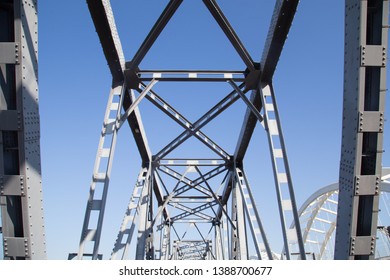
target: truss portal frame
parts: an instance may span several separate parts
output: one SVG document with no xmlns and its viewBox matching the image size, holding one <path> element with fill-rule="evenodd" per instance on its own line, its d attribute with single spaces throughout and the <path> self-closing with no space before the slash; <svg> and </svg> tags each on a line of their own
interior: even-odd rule
<svg viewBox="0 0 390 280">
<path fill-rule="evenodd" d="M 267 133 L 275 181 L 280 220 L 287 259 L 297 254 L 300 259 L 306 259 L 284 139 L 272 81 L 274 72 L 297 8 L 298 1 L 293 0 L 276 2 L 262 58 L 257 62 L 252 59 L 215 0 L 202 0 L 205 5 L 245 64 L 247 69 L 222 71 L 198 70 L 139 70 L 139 65 L 171 18 L 180 7 L 184 0 L 171 0 L 132 59 L 125 61 L 109 0 L 88 1 L 88 6 L 112 74 L 113 81 L 94 169 L 78 253 L 69 257 L 100 259 L 99 246 L 116 138 L 119 129 L 127 121 L 133 134 L 142 160 L 141 169 L 115 243 L 111 259 L 123 259 L 128 257 L 131 250 L 135 259 L 249 259 L 251 243 L 258 258 L 273 259 L 275 255 L 271 250 L 249 183 L 243 168 L 243 160 L 256 125 L 261 122 Z M 166 82 L 200 82 L 229 83 L 232 89 L 226 96 L 195 122 L 191 122 L 182 114 L 162 98 L 154 89 L 155 84 Z M 158 152 L 152 153 L 149 148 L 138 106 L 143 99 L 147 99 L 185 130 Z M 248 106 L 234 154 L 226 151 L 201 130 L 206 125 L 238 100 L 242 100 Z M 191 137 L 196 138 L 215 154 L 215 158 L 169 158 L 170 153 Z M 185 239 L 189 230 L 197 233 L 197 239 Z M 188 229 L 181 235 L 176 229 L 184 223 Z M 216 185 L 210 181 L 218 176 L 224 178 Z M 292 221 L 297 226 L 289 230 L 286 225 Z M 164 177 L 168 177 L 176 183 L 167 184 Z M 95 195 L 96 188 L 101 188 L 99 195 Z M 109 144 L 104 139 L 111 134 Z M 105 166 L 101 167 L 103 157 Z M 117 96 L 116 102 L 111 96 Z"/>
</svg>

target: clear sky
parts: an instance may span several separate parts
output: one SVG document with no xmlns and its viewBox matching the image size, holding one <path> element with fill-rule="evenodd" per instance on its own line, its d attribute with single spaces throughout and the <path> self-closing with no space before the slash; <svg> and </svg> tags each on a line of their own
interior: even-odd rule
<svg viewBox="0 0 390 280">
<path fill-rule="evenodd" d="M 68 254 L 77 252 L 93 166 L 106 104 L 111 82 L 111 76 L 85 1 L 74 0 L 62 1 L 39 0 L 39 79 L 41 130 L 42 175 L 48 258 L 53 259 L 66 259 Z M 319 188 L 337 181 L 340 156 L 343 80 L 344 1 L 337 0 L 319 1 L 302 0 L 300 5 L 274 77 L 274 82 L 298 205 Z M 140 69 L 225 69 L 244 70 L 245 66 L 200 0 L 186 0 L 179 9 L 141 64 Z M 101 253 L 108 258 L 112 248 L 140 166 L 141 162 L 128 126 L 123 126 L 119 134 L 101 246 Z M 278 239 L 276 203 L 267 139 L 262 127 L 258 126 L 255 131 L 244 164 L 273 248 L 280 250 L 282 241 Z M 219 4 L 254 60 L 260 60 L 275 1 L 267 0 L 219 0 Z M 136 0 L 111 0 L 126 60 L 130 60 L 168 1 Z M 227 84 L 207 87 L 174 88 L 168 93 L 164 84 L 157 88 L 169 102 L 191 121 L 195 121 L 231 90 Z M 230 153 L 234 153 L 245 110 L 244 103 L 240 100 L 231 108 L 203 131 Z M 182 131 L 180 127 L 165 117 L 144 100 L 140 106 L 141 112 L 151 149 L 155 152 Z M 390 166 L 390 158 L 386 152 L 383 158 L 383 166 Z M 385 136 L 385 151 L 389 142 Z"/>
</svg>

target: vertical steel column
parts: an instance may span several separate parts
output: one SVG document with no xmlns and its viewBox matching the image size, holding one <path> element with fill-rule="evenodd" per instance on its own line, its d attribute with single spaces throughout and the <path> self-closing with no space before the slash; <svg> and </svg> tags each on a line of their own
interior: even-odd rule
<svg viewBox="0 0 390 280">
<path fill-rule="evenodd" d="M 0 7 L 0 111 L 0 199 L 4 252 L 4 259 L 45 259 L 46 255 L 41 181 L 40 146 L 40 128 L 38 102 L 38 51 L 37 0 L 0 0 Z"/>
<path fill-rule="evenodd" d="M 164 226 L 162 230 L 163 234 L 162 238 L 161 255 L 161 260 L 168 260 L 171 253 L 170 248 L 171 239 L 170 234 L 171 226 L 169 222 L 167 222 Z"/>
<path fill-rule="evenodd" d="M 233 184 L 232 197 L 232 220 L 235 227 L 236 228 L 232 228 L 232 232 L 231 245 L 232 246 L 231 259 L 247 260 L 248 258 L 247 241 L 246 237 L 247 237 L 245 221 L 245 214 L 243 206 L 243 202 L 242 197 L 240 192 L 239 183 L 235 180 Z"/>
<path fill-rule="evenodd" d="M 222 234 L 221 223 L 219 223 L 214 225 L 215 235 L 215 240 L 214 244 L 216 260 L 223 260 L 225 259 L 224 252 L 224 248 Z"/>
<path fill-rule="evenodd" d="M 132 240 L 134 231 L 136 226 L 136 221 L 139 211 L 142 200 L 141 200 L 143 189 L 147 187 L 146 180 L 150 173 L 150 171 L 145 167 L 140 170 L 137 181 L 134 187 L 133 192 L 131 197 L 122 222 L 115 244 L 111 255 L 111 259 L 113 260 L 117 259 L 118 254 L 122 251 L 121 258 L 122 260 L 127 258 L 129 252 L 129 248 Z"/>
<path fill-rule="evenodd" d="M 224 254 L 224 259 L 229 259 L 231 255 L 231 248 L 229 240 L 228 223 L 227 218 L 225 214 L 222 214 L 222 220 L 221 218 L 222 223 L 222 227 L 223 237 L 221 243 L 222 241 L 222 247 L 224 251 L 223 256 Z M 226 214 L 227 212 L 227 205 L 224 205 L 224 208 Z"/>
<path fill-rule="evenodd" d="M 236 177 L 242 198 L 251 231 L 254 244 L 258 259 L 262 259 L 261 252 L 263 249 L 266 251 L 268 259 L 273 259 L 272 253 L 265 233 L 255 201 L 252 194 L 251 189 L 243 169 L 236 167 Z"/>
<path fill-rule="evenodd" d="M 291 259 L 292 254 L 291 249 L 294 244 L 298 245 L 300 259 L 304 260 L 306 257 L 299 220 L 291 174 L 284 139 L 278 108 L 272 84 L 268 84 L 263 87 L 260 92 L 264 113 L 264 125 L 267 132 L 268 139 L 271 157 L 278 203 L 282 230 L 284 242 L 284 249 L 287 260 Z M 286 223 L 286 217 L 289 213 L 292 217 L 292 220 L 295 225 L 293 229 L 288 229 Z"/>
<path fill-rule="evenodd" d="M 383 133 L 384 111 L 385 105 L 387 48 L 388 32 L 387 28 L 388 22 L 389 5 L 387 0 L 345 0 L 345 54 L 343 124 L 339 185 L 339 196 L 335 252 L 335 259 L 373 259 L 375 252 L 375 244 L 379 202 Z"/>
<path fill-rule="evenodd" d="M 152 179 L 153 175 L 151 171 L 146 179 L 145 186 L 142 192 L 139 211 L 139 218 L 138 233 L 136 251 L 136 260 L 153 259 L 154 257 L 152 219 L 153 221 L 152 188 Z M 150 165 L 149 167 L 150 171 L 151 169 Z"/>
</svg>

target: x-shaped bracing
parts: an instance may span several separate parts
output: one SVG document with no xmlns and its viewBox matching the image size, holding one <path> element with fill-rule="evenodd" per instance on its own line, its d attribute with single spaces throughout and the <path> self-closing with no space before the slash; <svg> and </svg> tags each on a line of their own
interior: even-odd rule
<svg viewBox="0 0 390 280">
<path fill-rule="evenodd" d="M 197 208 L 187 209 L 180 201 L 180 195 L 193 188 L 203 194 L 199 201 L 212 198 L 213 203 L 207 201 L 197 207 L 207 207 L 213 210 L 216 218 L 225 217 L 229 218 L 229 214 L 221 215 L 224 210 L 225 204 L 235 187 L 227 182 L 220 198 L 216 194 L 208 183 L 209 179 L 227 170 L 227 181 L 232 179 L 232 171 L 235 165 L 242 166 L 242 161 L 256 123 L 264 118 L 263 108 L 264 100 L 260 100 L 262 88 L 270 87 L 272 96 L 272 78 L 299 0 L 277 0 L 262 58 L 260 63 L 255 63 L 245 48 L 215 0 L 203 0 L 203 2 L 225 34 L 246 66 L 246 71 L 188 71 L 184 70 L 168 71 L 140 70 L 139 65 L 184 0 L 171 0 L 134 56 L 132 60 L 125 63 L 123 54 L 115 26 L 109 1 L 99 1 L 87 0 L 88 5 L 104 50 L 113 78 L 113 85 L 123 84 L 126 88 L 123 106 L 125 112 L 115 124 L 115 130 L 119 129 L 127 119 L 134 136 L 143 161 L 143 166 L 151 165 L 172 177 L 181 177 L 179 181 L 183 186 L 176 185 L 175 192 L 169 193 L 164 186 L 167 196 L 163 196 L 159 188 L 153 187 L 161 210 L 170 202 L 174 203 L 188 213 Z M 234 90 L 196 121 L 192 123 L 160 97 L 152 89 L 156 83 L 166 81 L 198 81 L 229 82 Z M 224 161 L 224 165 L 218 165 L 210 172 L 202 174 L 199 169 L 197 164 L 187 163 L 196 169 L 200 176 L 195 180 L 191 180 L 182 174 L 178 174 L 165 163 L 166 156 L 192 136 L 197 138 Z M 146 142 L 146 137 L 137 108 L 143 98 L 147 98 L 153 104 L 185 129 L 182 133 L 152 157 Z M 242 99 L 248 107 L 244 122 L 235 153 L 230 155 L 200 130 L 230 106 L 238 99 Z M 166 215 L 166 218 L 179 221 L 178 217 Z M 244 95 L 252 89 L 252 94 L 249 99 Z M 136 99 L 132 90 L 138 91 L 139 95 Z M 215 212 L 211 204 L 220 206 Z M 304 252 L 301 247 L 301 257 L 304 258 Z M 278 174 L 282 178 L 284 183 L 284 174 Z M 229 221 L 233 229 L 236 225 Z M 199 185 L 203 182 L 207 187 Z M 165 76 L 169 71 L 170 77 Z M 155 169 L 151 174 L 157 173 Z M 172 229 L 177 233 L 172 224 Z M 276 149 L 278 156 L 280 151 Z"/>
</svg>

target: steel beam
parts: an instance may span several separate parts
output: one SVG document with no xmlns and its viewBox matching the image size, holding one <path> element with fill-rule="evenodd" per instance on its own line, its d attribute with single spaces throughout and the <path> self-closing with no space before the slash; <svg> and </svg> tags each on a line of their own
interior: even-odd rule
<svg viewBox="0 0 390 280">
<path fill-rule="evenodd" d="M 123 72 L 125 65 L 125 61 L 123 52 L 121 44 L 116 27 L 113 14 L 109 0 L 87 0 L 88 7 L 95 27 L 101 43 L 104 54 L 108 63 L 109 68 L 113 78 L 113 83 L 117 83 L 122 84 L 124 79 Z"/>
<path fill-rule="evenodd" d="M 172 17 L 183 1 L 184 0 L 170 0 L 166 7 L 155 24 L 138 50 L 131 61 L 126 64 L 128 64 L 126 68 L 131 71 L 133 71 L 138 67 L 141 62 L 156 40 Z"/>
<path fill-rule="evenodd" d="M 241 163 L 244 158 L 256 125 L 259 121 L 258 117 L 253 113 L 252 109 L 248 107 L 246 111 L 242 127 L 240 133 L 239 137 L 234 154 L 234 158 L 237 163 Z M 262 107 L 261 101 L 260 94 L 258 90 L 253 90 L 250 97 L 250 102 L 254 105 L 252 106 L 260 112 Z"/>
<path fill-rule="evenodd" d="M 194 123 L 193 124 L 193 128 L 191 128 L 191 131 L 187 130 L 182 133 L 168 144 L 162 150 L 156 154 L 155 159 L 156 160 L 163 158 L 171 152 L 185 141 L 191 137 L 203 127 L 220 114 L 229 107 L 236 101 L 240 98 L 239 94 L 233 91 L 212 108 Z M 245 85 L 243 84 L 239 85 L 240 90 Z"/>
<path fill-rule="evenodd" d="M 210 197 L 211 197 L 211 194 L 208 189 L 205 188 L 200 185 L 204 181 L 196 182 L 195 182 L 187 178 L 186 176 L 179 173 L 167 167 L 163 167 L 165 168 L 159 168 L 159 170 L 175 179 L 184 183 L 184 185 L 179 188 L 176 189 L 174 195 L 177 196 L 186 192 L 190 190 L 191 189 L 195 189 L 200 192 Z"/>
<path fill-rule="evenodd" d="M 298 243 L 299 255 L 302 260 L 306 259 L 306 255 L 304 251 L 304 247 L 295 197 L 293 185 L 284 139 L 276 98 L 272 85 L 270 85 L 261 90 L 261 95 L 264 112 L 264 126 L 267 133 L 271 157 L 271 160 L 274 173 L 275 189 L 277 194 L 281 223 L 287 260 L 295 253 L 291 252 L 289 247 L 296 243 Z M 287 229 L 286 218 L 286 214 L 291 216 L 296 225 L 295 229 L 289 230 Z"/>
<path fill-rule="evenodd" d="M 227 37 L 249 70 L 251 71 L 255 70 L 254 63 L 250 55 L 242 43 L 227 19 L 220 8 L 215 0 L 202 0 Z"/>
<path fill-rule="evenodd" d="M 345 45 L 344 92 L 342 143 L 339 182 L 339 195 L 335 253 L 335 259 L 373 259 L 375 255 L 375 247 L 378 213 L 381 173 L 385 100 L 386 88 L 386 72 L 388 37 L 389 2 L 385 0 L 345 0 Z"/>
<path fill-rule="evenodd" d="M 116 27 L 111 5 L 109 0 L 87 0 L 88 7 L 104 52 L 113 80 L 113 87 L 123 84 L 124 79 L 125 59 Z M 127 119 L 138 148 L 141 157 L 145 165 L 150 162 L 151 156 L 145 132 L 144 131 L 141 116 L 138 108 L 135 108 L 132 114 Z M 135 99 L 134 95 L 131 91 L 127 91 L 124 97 L 123 106 L 124 110 L 127 111 L 133 103 Z"/>
<path fill-rule="evenodd" d="M 277 0 L 275 6 L 265 45 L 263 51 L 261 62 L 262 69 L 262 76 L 261 78 L 262 82 L 268 83 L 271 82 L 284 45 L 286 40 L 295 15 L 299 1 L 300 0 Z"/>
<path fill-rule="evenodd" d="M 195 137 L 220 157 L 225 158 L 225 160 L 229 160 L 229 156 L 227 152 L 223 149 L 215 142 L 205 134 L 202 131 L 198 130 L 194 133 L 192 133 L 192 128 L 195 126 L 191 122 L 176 110 L 164 100 L 154 92 L 155 91 L 150 90 L 150 94 L 146 95 L 146 98 L 151 102 L 158 108 L 175 121 Z M 154 78 L 153 81 L 157 81 Z M 143 92 L 147 89 L 145 89 L 141 92 Z"/>
<path fill-rule="evenodd" d="M 135 141 L 144 166 L 146 166 L 150 162 L 152 157 L 151 153 L 146 136 L 142 121 L 140 112 L 138 107 L 135 107 L 133 111 L 129 116 L 127 120 L 132 132 Z M 135 99 L 135 96 L 132 90 L 127 90 L 125 94 L 123 102 L 123 108 L 126 112 L 130 108 L 133 103 Z"/>
<path fill-rule="evenodd" d="M 239 190 L 238 183 L 234 180 L 233 184 L 232 195 L 232 208 L 231 219 L 232 221 L 230 247 L 231 245 L 231 252 L 230 259 L 235 260 L 244 260 L 248 259 L 248 247 L 246 236 L 247 238 L 245 220 L 245 215 L 244 211 L 242 198 Z"/>
<path fill-rule="evenodd" d="M 174 222 L 177 220 L 179 220 L 190 216 L 193 215 L 197 216 L 207 221 L 211 222 L 214 218 L 209 215 L 207 215 L 200 212 L 203 211 L 212 207 L 218 204 L 216 201 L 211 202 L 213 203 L 208 203 L 198 206 L 194 208 L 185 207 L 185 206 L 177 204 L 172 204 L 171 206 L 179 209 L 184 211 L 186 211 L 181 214 L 171 217 L 171 221 Z"/>
<path fill-rule="evenodd" d="M 148 240 L 152 233 L 151 221 L 150 218 L 153 214 L 152 207 L 152 189 L 151 182 L 152 178 L 149 174 L 150 177 L 146 178 L 145 186 L 142 191 L 140 199 L 139 211 L 138 215 L 138 232 L 136 248 L 136 260 L 151 259 L 148 253 L 150 249 Z"/>
<path fill-rule="evenodd" d="M 150 81 L 154 79 L 164 82 L 211 82 L 226 82 L 226 81 L 231 79 L 237 82 L 244 82 L 246 78 L 236 77 L 238 78 L 224 77 L 206 77 L 198 76 L 200 77 L 193 75 L 195 76 L 183 77 L 157 77 L 153 78 L 149 77 L 144 78 L 140 78 L 139 81 Z"/>
<path fill-rule="evenodd" d="M 42 196 L 40 148 L 40 122 L 38 100 L 38 47 L 37 0 L 8 0 L 0 2 L 1 25 L 0 34 L 0 135 L 0 199 L 2 240 L 4 247 L 4 258 L 12 260 L 17 259 L 46 259 L 46 248 Z"/>
<path fill-rule="evenodd" d="M 112 166 L 115 153 L 116 142 L 118 131 L 119 117 L 125 89 L 123 85 L 111 89 L 109 96 L 98 146 L 96 154 L 92 178 L 89 191 L 89 195 L 86 207 L 78 253 L 78 259 L 82 259 L 91 253 L 85 253 L 86 244 L 90 242 L 93 244 L 92 259 L 98 259 L 98 254 L 106 204 L 111 175 Z M 91 217 L 96 214 L 98 218 L 96 222 Z M 119 102 L 114 101 L 119 95 Z M 112 119 L 112 115 L 115 115 L 115 119 Z"/>
<path fill-rule="evenodd" d="M 236 180 L 238 184 L 244 205 L 246 213 L 252 234 L 253 239 L 257 255 L 259 260 L 262 259 L 261 252 L 262 248 L 261 244 L 263 244 L 269 260 L 273 259 L 272 253 L 261 220 L 254 198 L 252 194 L 251 189 L 245 174 L 243 170 L 236 168 Z M 264 243 L 259 243 L 262 241 Z"/>
<path fill-rule="evenodd" d="M 241 98 L 248 107 L 256 117 L 260 123 L 261 122 L 263 121 L 263 117 L 257 109 L 253 104 L 246 96 L 241 90 L 234 82 L 233 80 L 230 80 L 228 81 L 240 96 Z"/>
<path fill-rule="evenodd" d="M 185 237 L 187 230 L 181 239 L 172 223 L 184 222 L 188 224 L 199 222 L 207 222 L 212 225 L 209 234 L 213 228 L 225 221 L 225 231 L 231 229 L 230 242 L 230 259 L 248 259 L 247 219 L 260 219 L 250 210 L 254 202 L 246 199 L 246 184 L 238 182 L 232 166 L 242 167 L 242 163 L 256 123 L 263 118 L 261 114 L 262 104 L 260 96 L 263 87 L 271 85 L 274 71 L 293 19 L 298 1 L 286 0 L 277 0 L 262 60 L 262 67 L 252 59 L 215 0 L 202 0 L 247 67 L 246 71 L 222 71 L 154 70 L 142 71 L 138 68 L 143 59 L 184 0 L 171 0 L 130 62 L 125 63 L 114 21 L 109 0 L 94 1 L 88 0 L 88 5 L 107 59 L 113 78 L 113 85 L 126 84 L 123 102 L 124 114 L 120 116 L 120 121 L 127 119 L 134 137 L 143 162 L 143 167 L 148 167 L 152 171 L 141 196 L 138 211 L 139 222 L 138 227 L 138 240 L 136 246 L 136 259 L 151 259 L 155 257 L 154 250 L 153 231 L 156 225 L 158 230 L 169 225 L 177 236 L 179 241 Z M 230 82 L 235 89 L 193 124 L 156 94 L 151 89 L 156 81 L 165 81 Z M 186 130 L 152 157 L 147 142 L 137 104 L 145 97 Z M 241 133 L 234 156 L 230 155 L 204 134 L 200 130 L 241 97 L 248 107 Z M 193 135 L 221 157 L 217 159 L 169 159 L 165 157 Z M 186 249 L 180 248 L 179 243 L 173 244 L 175 258 L 216 258 L 212 252 L 211 241 L 207 241 L 199 228 L 195 225 L 206 246 L 193 246 Z M 157 246 L 156 253 L 160 252 L 160 258 L 169 258 L 170 237 L 165 237 Z M 159 175 L 157 169 L 178 180 L 170 192 Z M 221 184 L 221 188 L 217 191 L 212 190 L 210 179 L 228 170 Z M 170 217 L 166 209 L 168 205 L 179 209 L 184 213 Z M 215 244 L 227 244 L 229 235 L 225 234 L 226 240 L 222 240 L 222 234 L 219 227 Z M 187 170 L 183 175 L 168 166 L 187 166 Z M 201 176 L 193 180 L 186 177 L 186 173 L 196 171 Z M 200 171 L 199 166 L 212 167 L 213 169 L 204 174 Z M 219 247 L 217 257 L 227 257 L 227 253 Z M 0 51 L 10 53 L 12 46 L 0 47 Z M 230 200 L 232 204 L 231 216 L 228 212 L 227 205 Z M 244 94 L 252 89 L 252 95 L 249 100 Z M 134 90 L 140 91 L 139 97 L 135 99 Z M 255 234 L 258 228 L 252 224 L 252 230 Z M 194 190 L 201 194 L 197 196 L 191 195 Z M 147 86 L 142 82 L 151 80 L 151 84 Z M 152 207 L 156 199 L 159 207 Z M 194 203 L 188 208 L 185 203 Z M 153 208 L 158 208 L 157 213 L 153 213 Z M 161 231 L 160 240 L 165 235 Z M 193 215 L 195 219 L 186 218 Z M 242 81 L 241 85 L 235 84 Z M 220 196 L 220 190 L 224 188 Z"/>
<path fill-rule="evenodd" d="M 246 80 L 245 79 L 246 72 L 238 70 L 202 70 L 197 69 L 193 70 L 139 70 L 137 73 L 139 77 L 140 81 L 147 81 L 153 79 L 164 81 L 214 81 L 212 82 L 226 81 L 227 79 L 231 79 L 237 82 Z"/>
<path fill-rule="evenodd" d="M 226 171 L 226 167 L 224 166 L 222 167 L 218 167 L 210 171 L 203 175 L 203 177 L 200 177 L 192 181 L 192 183 L 190 184 L 185 183 L 184 186 L 183 186 L 178 189 L 177 190 L 176 195 L 179 195 L 186 192 L 191 189 L 195 189 L 209 196 L 209 197 L 213 197 L 213 192 L 206 188 L 200 185 L 204 183 L 214 177 L 220 174 L 225 171 Z"/>
<path fill-rule="evenodd" d="M 175 158 L 177 159 L 171 158 L 173 159 L 164 159 L 159 161 L 155 163 L 157 166 L 187 166 L 191 165 L 202 166 L 220 166 L 218 167 L 226 166 L 226 162 L 224 160 L 220 159 L 181 159 Z"/>
<path fill-rule="evenodd" d="M 261 77 L 259 77 L 258 90 L 253 90 L 250 99 L 250 101 L 259 112 L 261 109 L 261 102 L 259 90 L 271 82 L 284 45 L 295 15 L 299 0 L 277 0 L 275 5 L 273 14 L 261 60 Z M 252 112 L 252 110 L 248 107 L 244 120 L 236 148 L 234 155 L 237 162 L 241 162 L 243 160 L 257 122 L 257 117 Z"/>
<path fill-rule="evenodd" d="M 125 215 L 120 228 L 113 250 L 111 254 L 111 260 L 116 260 L 119 252 L 122 250 L 121 259 L 126 259 L 128 255 L 129 248 L 132 240 L 137 218 L 140 211 L 141 206 L 144 192 L 144 188 L 147 188 L 148 177 L 150 176 L 150 171 L 146 168 L 141 168 L 138 178 L 128 205 L 126 209 Z"/>
</svg>

